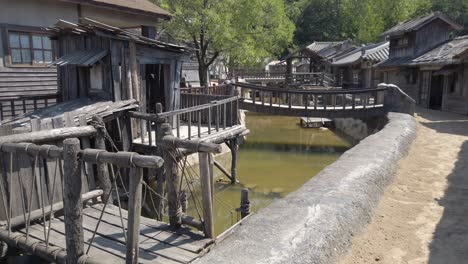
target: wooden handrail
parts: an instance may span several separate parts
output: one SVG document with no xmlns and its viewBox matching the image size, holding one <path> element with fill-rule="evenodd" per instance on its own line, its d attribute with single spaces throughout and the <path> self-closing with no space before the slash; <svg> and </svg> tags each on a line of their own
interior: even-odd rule
<svg viewBox="0 0 468 264">
<path fill-rule="evenodd" d="M 182 109 L 175 110 L 167 112 L 164 112 L 160 114 L 156 114 L 154 115 L 160 118 L 166 118 L 177 115 L 184 114 L 191 112 L 193 112 L 207 109 L 211 107 L 236 101 L 240 98 L 238 96 L 234 96 L 229 98 L 210 102 L 210 103 L 205 104 L 191 107 Z"/>
<path fill-rule="evenodd" d="M 273 88 L 243 83 L 235 83 L 234 86 L 249 89 L 261 91 L 276 92 L 281 93 L 304 94 L 318 95 L 345 94 L 354 94 L 371 93 L 388 90 L 386 88 L 364 89 L 357 89 L 347 90 L 343 89 L 339 90 L 307 90 L 289 89 Z"/>
</svg>

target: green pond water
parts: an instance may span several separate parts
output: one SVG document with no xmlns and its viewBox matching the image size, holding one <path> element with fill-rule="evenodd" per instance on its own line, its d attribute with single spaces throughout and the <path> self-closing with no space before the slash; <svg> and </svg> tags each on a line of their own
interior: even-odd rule
<svg viewBox="0 0 468 264">
<path fill-rule="evenodd" d="M 242 144 L 239 151 L 238 172 L 238 178 L 241 184 L 231 185 L 215 166 L 215 198 L 214 202 L 215 212 L 215 231 L 217 236 L 234 224 L 240 217 L 235 210 L 240 204 L 240 192 L 243 187 L 249 188 L 250 194 L 251 208 L 254 213 L 271 204 L 275 199 L 279 199 L 296 190 L 323 169 L 338 159 L 341 154 L 353 145 L 330 130 L 322 131 L 315 129 L 299 127 L 299 118 L 261 115 L 259 114 L 247 113 L 246 124 L 251 133 Z M 229 169 L 230 165 L 230 153 L 214 158 Z M 197 216 L 196 210 L 191 199 L 189 199 L 188 215 Z"/>
</svg>

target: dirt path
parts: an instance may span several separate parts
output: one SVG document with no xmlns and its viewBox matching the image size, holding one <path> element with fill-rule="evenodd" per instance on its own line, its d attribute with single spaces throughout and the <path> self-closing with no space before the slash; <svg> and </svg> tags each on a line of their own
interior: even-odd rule
<svg viewBox="0 0 468 264">
<path fill-rule="evenodd" d="M 408 156 L 402 160 L 394 182 L 386 189 L 385 194 L 376 210 L 372 222 L 362 234 L 355 237 L 351 251 L 341 262 L 341 264 L 361 263 L 386 263 L 391 264 L 408 263 L 457 264 L 468 263 L 468 118 L 459 115 L 419 109 L 417 138 L 411 147 Z"/>
</svg>

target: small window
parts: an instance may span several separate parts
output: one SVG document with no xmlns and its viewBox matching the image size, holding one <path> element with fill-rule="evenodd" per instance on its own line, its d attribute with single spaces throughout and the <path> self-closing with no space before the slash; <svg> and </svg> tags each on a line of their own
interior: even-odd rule
<svg viewBox="0 0 468 264">
<path fill-rule="evenodd" d="M 35 33 L 23 32 L 16 32 L 10 31 L 8 39 L 11 58 L 11 64 L 16 65 L 44 65 L 49 63 L 53 61 L 53 56 L 52 43 L 48 35 Z"/>
</svg>

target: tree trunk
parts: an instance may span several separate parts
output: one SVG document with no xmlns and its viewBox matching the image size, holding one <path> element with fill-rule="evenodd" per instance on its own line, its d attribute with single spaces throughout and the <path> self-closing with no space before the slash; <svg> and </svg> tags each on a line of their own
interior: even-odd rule
<svg viewBox="0 0 468 264">
<path fill-rule="evenodd" d="M 199 63 L 199 72 L 200 86 L 201 86 L 205 87 L 205 91 L 208 92 L 209 83 L 208 74 L 208 70 L 209 66 L 204 65 L 204 63 Z"/>
</svg>

